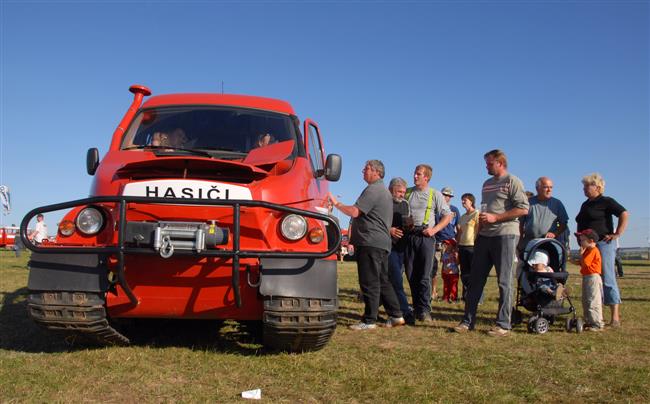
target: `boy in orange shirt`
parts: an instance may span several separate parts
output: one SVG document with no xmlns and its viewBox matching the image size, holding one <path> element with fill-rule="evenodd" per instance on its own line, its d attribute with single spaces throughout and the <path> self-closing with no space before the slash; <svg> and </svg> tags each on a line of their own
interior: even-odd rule
<svg viewBox="0 0 650 404">
<path fill-rule="evenodd" d="M 581 267 L 580 272 L 582 276 L 582 296 L 583 314 L 585 321 L 585 329 L 591 331 L 602 331 L 604 327 L 602 312 L 602 304 L 603 300 L 602 293 L 602 280 L 601 276 L 602 268 L 602 261 L 600 252 L 597 247 L 598 235 L 591 229 L 587 229 L 575 234 L 579 239 L 581 257 L 579 263 Z"/>
</svg>

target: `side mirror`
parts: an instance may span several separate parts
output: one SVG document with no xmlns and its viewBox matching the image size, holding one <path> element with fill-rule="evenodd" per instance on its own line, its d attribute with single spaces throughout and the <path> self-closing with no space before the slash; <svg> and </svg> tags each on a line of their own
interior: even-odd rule
<svg viewBox="0 0 650 404">
<path fill-rule="evenodd" d="M 96 171 L 99 164 L 99 153 L 97 148 L 91 148 L 87 150 L 86 164 L 87 172 L 90 176 L 94 175 Z"/>
<path fill-rule="evenodd" d="M 338 181 L 340 178 L 342 170 L 342 159 L 340 155 L 336 154 L 331 154 L 326 157 L 325 172 L 325 176 L 327 180 L 332 181 Z"/>
</svg>

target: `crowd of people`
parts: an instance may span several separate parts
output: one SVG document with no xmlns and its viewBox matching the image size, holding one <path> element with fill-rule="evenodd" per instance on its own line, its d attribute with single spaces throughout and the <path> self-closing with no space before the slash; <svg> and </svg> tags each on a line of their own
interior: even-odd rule
<svg viewBox="0 0 650 404">
<path fill-rule="evenodd" d="M 413 186 L 409 187 L 403 178 L 392 178 L 387 189 L 383 181 L 385 168 L 380 160 L 368 160 L 363 169 L 363 178 L 367 186 L 353 205 L 344 205 L 329 193 L 330 204 L 351 218 L 350 241 L 356 256 L 360 289 L 365 307 L 361 322 L 349 326 L 354 330 L 362 330 L 432 322 L 431 303 L 441 298 L 448 303 L 464 302 L 464 313 L 461 321 L 452 331 L 463 333 L 475 329 L 478 307 L 483 301 L 485 284 L 493 266 L 496 271 L 499 296 L 495 326 L 487 332 L 492 336 L 507 336 L 511 331 L 515 275 L 528 264 L 533 271 L 552 272 L 544 253 L 536 254 L 525 261 L 522 255 L 529 241 L 540 238 L 557 239 L 568 251 L 569 231 L 567 211 L 561 201 L 553 196 L 553 180 L 541 176 L 535 183 L 536 194 L 527 195 L 521 180 L 509 172 L 507 157 L 502 150 L 491 150 L 484 155 L 488 178 L 482 185 L 480 209 L 476 208 L 476 197 L 470 193 L 462 194 L 461 199 L 464 215 L 451 203 L 455 190 L 447 186 L 440 191 L 429 185 L 434 171 L 426 164 L 416 165 L 413 176 Z M 611 317 L 608 326 L 619 327 L 621 298 L 616 279 L 617 239 L 625 232 L 629 213 L 614 199 L 604 195 L 605 183 L 600 174 L 589 174 L 582 179 L 584 193 L 587 199 L 582 205 L 576 219 L 581 258 L 574 263 L 580 265 L 583 278 L 583 304 L 586 329 L 599 332 L 606 326 L 602 320 L 602 305 L 610 307 Z M 547 279 L 538 284 L 541 290 L 560 299 L 568 291 Z M 384 306 L 388 318 L 378 324 L 379 305 Z M 411 292 L 410 305 L 404 287 L 404 273 Z M 442 296 L 438 292 L 438 271 L 443 281 Z M 613 219 L 615 215 L 618 219 L 615 229 Z M 462 293 L 458 293 L 460 279 Z"/>
</svg>

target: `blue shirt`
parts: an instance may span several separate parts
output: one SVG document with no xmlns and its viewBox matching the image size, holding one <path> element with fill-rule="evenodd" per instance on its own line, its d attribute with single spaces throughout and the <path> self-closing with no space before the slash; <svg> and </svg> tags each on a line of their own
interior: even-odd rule
<svg viewBox="0 0 650 404">
<path fill-rule="evenodd" d="M 527 216 L 523 217 L 522 221 L 524 228 L 524 241 L 525 243 L 535 238 L 542 238 L 549 232 L 557 232 L 559 224 L 567 224 L 568 220 L 568 216 L 564 206 L 560 200 L 552 197 L 545 201 L 539 201 L 536 195 L 529 199 L 530 208 Z"/>
<path fill-rule="evenodd" d="M 450 209 L 452 213 L 452 218 L 449 224 L 435 235 L 436 241 L 440 242 L 451 239 L 454 239 L 456 235 L 456 226 L 460 217 L 460 213 L 457 207 L 453 206 L 454 205 L 449 205 Z M 438 222 L 440 218 L 437 218 Z"/>
</svg>

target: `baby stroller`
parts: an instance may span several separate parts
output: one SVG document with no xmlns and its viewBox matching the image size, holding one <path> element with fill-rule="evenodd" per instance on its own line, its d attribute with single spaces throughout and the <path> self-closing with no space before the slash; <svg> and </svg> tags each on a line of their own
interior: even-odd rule
<svg viewBox="0 0 650 404">
<path fill-rule="evenodd" d="M 575 329 L 578 333 L 583 331 L 583 320 L 576 317 L 576 311 L 567 293 L 563 293 L 557 297 L 544 292 L 538 287 L 540 278 L 550 280 L 556 288 L 565 285 L 569 275 L 566 269 L 566 255 L 563 245 L 555 239 L 533 239 L 527 244 L 522 258 L 523 266 L 517 277 L 518 283 L 516 301 L 516 306 L 513 310 L 512 319 L 513 326 L 522 323 L 522 312 L 517 308 L 522 307 L 532 313 L 528 321 L 528 331 L 543 335 L 549 330 L 549 326 L 554 323 L 556 315 L 572 314 L 572 318 L 566 319 L 566 331 Z M 535 272 L 528 262 L 530 258 L 538 251 L 545 253 L 549 259 L 548 265 L 552 268 L 554 272 Z M 565 300 L 569 306 L 565 308 Z"/>
</svg>

